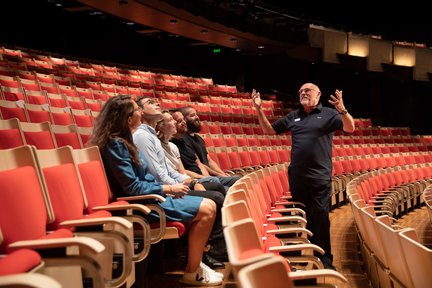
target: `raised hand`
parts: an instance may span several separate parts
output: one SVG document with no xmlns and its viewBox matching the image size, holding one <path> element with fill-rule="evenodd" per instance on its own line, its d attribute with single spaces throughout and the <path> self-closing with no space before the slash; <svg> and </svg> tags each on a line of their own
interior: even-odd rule
<svg viewBox="0 0 432 288">
<path fill-rule="evenodd" d="M 260 93 L 258 92 L 254 89 L 252 91 L 251 97 L 253 101 L 252 101 L 255 108 L 260 108 L 260 107 L 262 103 L 260 96 Z"/>
<path fill-rule="evenodd" d="M 331 95 L 330 96 L 331 99 L 329 101 L 330 104 L 334 105 L 337 111 L 340 112 L 346 109 L 345 108 L 343 101 L 342 94 L 342 90 L 335 89 L 335 95 L 337 96 Z"/>
</svg>

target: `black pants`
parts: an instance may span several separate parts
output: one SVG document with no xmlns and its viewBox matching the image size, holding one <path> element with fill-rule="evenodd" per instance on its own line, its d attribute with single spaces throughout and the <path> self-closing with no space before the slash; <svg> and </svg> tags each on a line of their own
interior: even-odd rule
<svg viewBox="0 0 432 288">
<path fill-rule="evenodd" d="M 293 200 L 301 202 L 305 205 L 305 209 L 307 220 L 307 224 L 306 228 L 310 230 L 314 235 L 310 238 L 311 243 L 318 245 L 325 250 L 324 256 L 320 256 L 320 258 L 325 257 L 332 262 L 333 258 L 331 251 L 330 232 L 329 210 L 331 198 L 331 181 L 329 180 L 300 177 L 292 175 L 289 175 L 289 181 L 291 193 Z"/>
<path fill-rule="evenodd" d="M 224 239 L 223 233 L 223 229 L 221 219 L 221 210 L 224 200 L 225 194 L 225 190 L 222 184 L 216 183 L 202 183 L 205 188 L 208 189 L 211 187 L 214 189 L 218 189 L 217 185 L 221 186 L 219 187 L 223 192 L 216 190 L 208 190 L 204 191 L 194 190 L 189 190 L 188 195 L 194 196 L 198 196 L 206 198 L 213 200 L 216 204 L 216 216 L 210 236 L 211 239 L 215 240 L 219 240 Z"/>
</svg>

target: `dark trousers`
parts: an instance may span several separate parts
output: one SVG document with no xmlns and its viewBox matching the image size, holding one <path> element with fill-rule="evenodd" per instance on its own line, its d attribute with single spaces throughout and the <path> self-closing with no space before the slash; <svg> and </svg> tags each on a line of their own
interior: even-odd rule
<svg viewBox="0 0 432 288">
<path fill-rule="evenodd" d="M 311 243 L 318 245 L 325 250 L 324 257 L 332 263 L 333 257 L 331 252 L 330 233 L 330 229 L 329 210 L 331 198 L 331 181 L 327 180 L 301 177 L 290 175 L 289 176 L 290 191 L 294 201 L 302 202 L 305 206 L 305 210 L 307 219 L 307 224 L 306 228 L 310 230 L 314 235 L 310 238 Z M 319 258 L 324 258 L 320 254 Z"/>
<path fill-rule="evenodd" d="M 194 196 L 198 196 L 206 198 L 213 200 L 216 204 L 216 216 L 215 221 L 213 225 L 212 231 L 210 235 L 210 238 L 214 240 L 219 240 L 224 239 L 223 230 L 221 219 L 221 210 L 224 200 L 225 191 L 223 190 L 223 186 L 219 184 L 222 189 L 223 193 L 219 191 L 213 190 L 200 191 L 198 190 L 189 190 L 188 195 Z M 209 183 L 206 183 L 205 187 L 208 186 Z M 214 183 L 217 184 L 219 183 Z"/>
</svg>

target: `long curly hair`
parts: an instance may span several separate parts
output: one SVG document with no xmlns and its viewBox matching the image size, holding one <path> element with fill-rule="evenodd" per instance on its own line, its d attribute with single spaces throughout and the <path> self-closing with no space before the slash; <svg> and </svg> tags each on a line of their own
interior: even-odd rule
<svg viewBox="0 0 432 288">
<path fill-rule="evenodd" d="M 139 166 L 140 162 L 137 149 L 133 141 L 132 134 L 129 127 L 128 119 L 134 112 L 134 107 L 132 98 L 127 95 L 119 95 L 109 99 L 104 105 L 97 118 L 94 127 L 93 132 L 88 141 L 87 146 L 97 145 L 101 151 L 105 149 L 107 144 L 114 139 L 118 139 L 124 143 L 127 147 L 131 156 L 131 160 L 135 165 Z"/>
</svg>

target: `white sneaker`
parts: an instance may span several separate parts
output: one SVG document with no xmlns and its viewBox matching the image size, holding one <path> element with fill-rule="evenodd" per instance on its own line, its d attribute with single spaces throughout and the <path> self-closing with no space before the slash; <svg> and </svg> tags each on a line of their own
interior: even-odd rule
<svg viewBox="0 0 432 288">
<path fill-rule="evenodd" d="M 184 284 L 195 286 L 214 286 L 221 285 L 223 282 L 221 278 L 214 274 L 204 269 L 200 266 L 197 270 L 196 272 L 187 273 L 185 272 L 179 281 Z"/>
<path fill-rule="evenodd" d="M 224 275 L 221 273 L 214 270 L 205 264 L 206 263 L 200 262 L 200 267 L 208 272 L 208 273 L 213 274 L 219 277 L 223 280 L 224 280 Z"/>
</svg>

